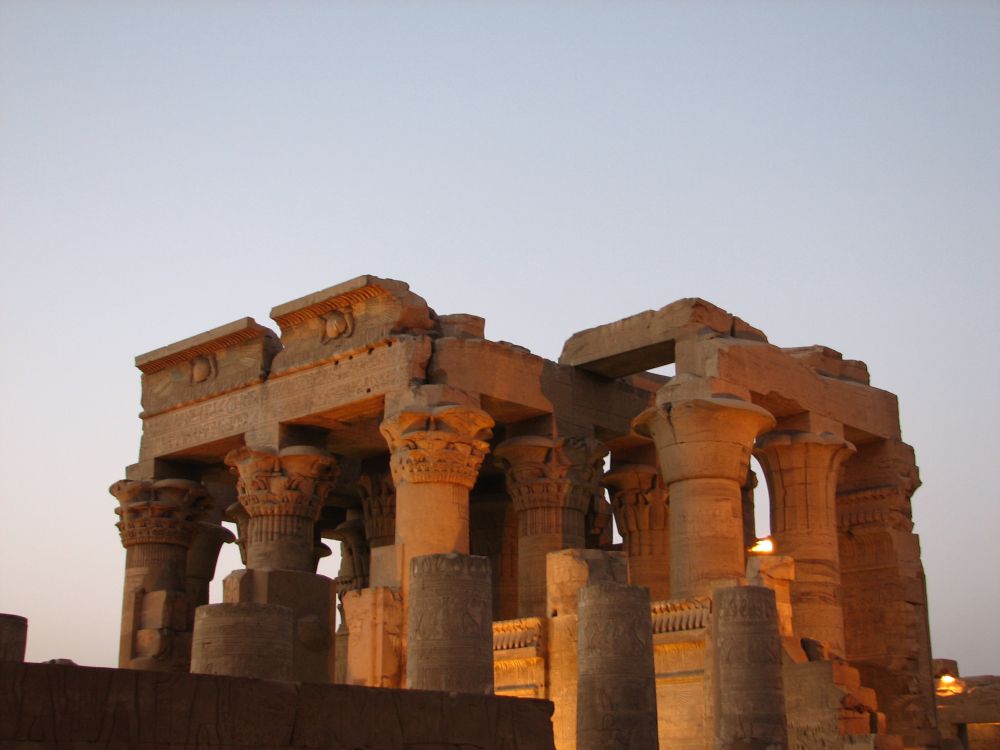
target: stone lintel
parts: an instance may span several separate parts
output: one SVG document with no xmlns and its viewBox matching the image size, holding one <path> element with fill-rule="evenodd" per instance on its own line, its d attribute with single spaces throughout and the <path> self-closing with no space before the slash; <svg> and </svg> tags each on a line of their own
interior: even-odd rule
<svg viewBox="0 0 1000 750">
<path fill-rule="evenodd" d="M 480 394 L 482 407 L 500 424 L 506 425 L 546 415 L 555 415 L 560 425 L 593 426 L 593 435 L 613 448 L 622 440 L 630 440 L 631 418 L 649 405 L 653 382 L 648 389 L 620 381 L 612 381 L 572 367 L 558 365 L 512 344 L 473 339 L 443 338 L 434 341 L 434 354 L 428 369 L 428 383 L 445 383 L 468 392 Z"/>
<path fill-rule="evenodd" d="M 273 307 L 269 316 L 278 323 L 282 333 L 310 319 L 319 317 L 331 311 L 380 296 L 402 296 L 409 292 L 409 285 L 404 282 L 367 275 L 363 275 L 358 277 Z"/>
<path fill-rule="evenodd" d="M 320 365 L 330 361 L 394 344 L 393 337 L 399 334 L 430 333 L 436 330 L 433 314 L 424 299 L 410 291 L 407 283 L 365 275 L 275 307 L 271 310 L 271 317 L 279 324 L 284 350 L 274 359 L 271 377 L 283 376 L 295 371 Z"/>
<path fill-rule="evenodd" d="M 677 340 L 690 338 L 707 331 L 739 338 L 767 341 L 762 332 L 722 309 L 700 298 L 684 298 L 655 311 L 646 311 L 624 319 L 576 333 L 565 344 L 559 360 L 560 364 L 574 366 L 610 378 L 619 378 L 673 363 L 676 356 L 675 348 Z"/>
<path fill-rule="evenodd" d="M 208 355 L 221 350 L 232 348 L 256 339 L 274 339 L 272 353 L 281 347 L 273 330 L 257 323 L 252 317 L 245 317 L 135 357 L 135 366 L 145 374 L 152 374 L 189 361 L 200 355 Z"/>
</svg>

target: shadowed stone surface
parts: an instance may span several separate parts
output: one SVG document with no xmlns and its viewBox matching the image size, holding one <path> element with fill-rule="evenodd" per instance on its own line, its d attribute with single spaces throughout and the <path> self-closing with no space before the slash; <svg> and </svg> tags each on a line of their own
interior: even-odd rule
<svg viewBox="0 0 1000 750">
<path fill-rule="evenodd" d="M 59 747 L 80 750 L 178 750 L 190 748 L 239 748 L 247 750 L 323 749 L 328 750 L 465 750 L 553 750 L 549 702 L 488 696 L 293 683 L 229 677 L 15 663 L 0 663 L 0 747 L 35 750 Z"/>
</svg>

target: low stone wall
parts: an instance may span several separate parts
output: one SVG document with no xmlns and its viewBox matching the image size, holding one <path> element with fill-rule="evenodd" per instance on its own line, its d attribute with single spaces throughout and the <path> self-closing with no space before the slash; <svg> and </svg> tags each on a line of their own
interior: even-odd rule
<svg viewBox="0 0 1000 750">
<path fill-rule="evenodd" d="M 0 749 L 30 750 L 41 748 L 167 750 L 194 748 L 287 749 L 374 750 L 553 750 L 551 703 L 544 701 L 423 691 L 270 681 L 229 677 L 39 664 L 0 663 Z"/>
</svg>

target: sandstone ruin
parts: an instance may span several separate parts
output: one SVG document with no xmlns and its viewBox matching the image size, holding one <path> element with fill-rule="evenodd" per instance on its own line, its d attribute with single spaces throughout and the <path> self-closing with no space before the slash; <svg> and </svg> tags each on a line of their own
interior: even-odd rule
<svg viewBox="0 0 1000 750">
<path fill-rule="evenodd" d="M 571 336 L 555 363 L 514 344 L 486 340 L 481 317 L 437 314 L 404 283 L 365 275 L 272 309 L 281 336 L 247 318 L 137 357 L 142 376 L 143 431 L 139 459 L 112 488 L 126 552 L 119 667 L 212 679 L 257 677 L 306 687 L 331 682 L 321 713 L 365 702 L 337 685 L 458 693 L 465 706 L 431 710 L 438 723 L 421 747 L 452 747 L 442 727 L 469 723 L 468 711 L 486 712 L 479 732 L 510 740 L 482 739 L 482 747 L 629 748 L 883 748 L 938 747 L 954 739 L 975 750 L 987 747 L 938 722 L 923 570 L 909 502 L 919 483 L 913 450 L 902 441 L 895 395 L 870 386 L 867 367 L 825 347 L 779 348 L 750 324 L 701 299 L 686 299 Z M 770 489 L 773 553 L 757 551 L 753 494 L 760 479 Z M 237 543 L 246 568 L 226 573 L 223 602 L 208 604 L 219 548 Z M 335 580 L 315 572 L 331 542 L 340 544 L 341 568 Z M 288 732 L 266 746 L 342 747 L 311 726 L 316 744 L 300 743 Z M 366 747 L 403 747 L 406 739 L 368 739 Z M 1000 722 L 1000 703 L 975 715 Z M 750 455 L 758 457 L 764 477 L 750 470 Z M 391 711 L 418 711 L 406 698 Z M 670 377 L 650 371 L 673 364 Z M 253 713 L 253 695 L 239 705 Z"/>
</svg>

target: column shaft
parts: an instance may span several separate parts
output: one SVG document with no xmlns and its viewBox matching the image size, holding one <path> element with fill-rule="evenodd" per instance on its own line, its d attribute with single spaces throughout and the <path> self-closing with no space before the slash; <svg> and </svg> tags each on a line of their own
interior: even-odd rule
<svg viewBox="0 0 1000 750">
<path fill-rule="evenodd" d="M 796 575 L 791 587 L 794 632 L 799 638 L 806 637 L 826 642 L 834 655 L 844 656 L 844 625 L 836 509 L 836 491 L 837 479 L 842 462 L 854 452 L 854 447 L 828 433 L 820 435 L 802 432 L 774 432 L 762 437 L 755 452 L 764 469 L 771 499 L 771 528 L 777 551 L 794 559 Z"/>
</svg>

